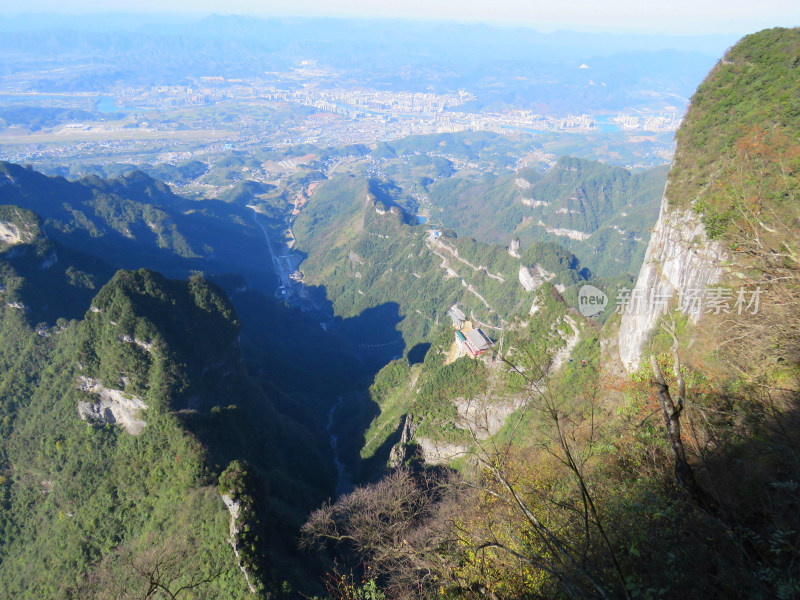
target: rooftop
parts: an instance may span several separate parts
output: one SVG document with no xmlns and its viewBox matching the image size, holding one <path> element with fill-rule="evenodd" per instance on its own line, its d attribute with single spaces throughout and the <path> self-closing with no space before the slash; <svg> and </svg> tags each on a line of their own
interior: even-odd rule
<svg viewBox="0 0 800 600">
<path fill-rule="evenodd" d="M 467 332 L 464 335 L 469 344 L 477 351 L 483 351 L 488 349 L 493 346 L 493 342 L 480 329 L 474 329 Z"/>
</svg>

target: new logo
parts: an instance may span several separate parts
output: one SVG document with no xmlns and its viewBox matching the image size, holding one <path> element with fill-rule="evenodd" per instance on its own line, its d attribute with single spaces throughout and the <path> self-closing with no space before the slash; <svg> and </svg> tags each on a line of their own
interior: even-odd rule
<svg viewBox="0 0 800 600">
<path fill-rule="evenodd" d="M 603 291 L 591 285 L 585 285 L 580 288 L 578 296 L 578 308 L 581 314 L 587 317 L 591 317 L 600 313 L 604 310 L 608 302 L 608 297 Z"/>
</svg>

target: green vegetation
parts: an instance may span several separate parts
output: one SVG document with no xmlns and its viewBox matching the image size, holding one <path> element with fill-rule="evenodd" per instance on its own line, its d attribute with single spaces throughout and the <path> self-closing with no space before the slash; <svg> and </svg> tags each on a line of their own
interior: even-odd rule
<svg viewBox="0 0 800 600">
<path fill-rule="evenodd" d="M 517 316 L 506 333 L 505 340 L 507 350 L 503 356 L 512 364 L 527 373 L 542 374 L 547 371 L 555 352 L 565 346 L 564 339 L 576 333 L 569 324 L 564 322 L 564 318 L 569 312 L 564 300 L 551 284 L 546 283 L 537 291 L 533 302 L 537 308 L 533 314 Z M 513 371 L 508 373 L 503 383 L 513 389 L 518 389 L 520 382 Z"/>
<path fill-rule="evenodd" d="M 378 472 L 383 469 L 386 463 L 387 455 L 382 456 L 377 454 L 389 440 L 394 443 L 393 435 L 398 431 L 404 417 L 409 411 L 413 400 L 410 394 L 411 368 L 405 359 L 399 359 L 391 362 L 377 373 L 369 390 L 370 399 L 376 404 L 378 413 L 371 422 L 366 422 L 361 424 L 365 431 L 364 444 L 359 453 L 360 457 L 366 464 L 362 465 L 362 473 Z M 417 366 L 416 371 L 421 369 Z"/>
<path fill-rule="evenodd" d="M 718 328 L 716 335 L 725 340 L 725 354 L 738 370 L 771 386 L 773 377 L 786 377 L 783 366 L 791 365 L 800 354 L 800 342 L 793 314 L 800 301 L 800 251 L 797 240 L 798 221 L 797 205 L 800 194 L 800 87 L 797 76 L 800 30 L 775 28 L 747 36 L 727 53 L 699 87 L 679 136 L 675 165 L 670 174 L 669 200 L 677 208 L 693 207 L 701 216 L 708 234 L 725 248 L 728 265 L 723 283 L 732 290 L 757 291 L 762 297 L 757 314 L 740 314 L 734 319 L 708 319 L 710 328 Z"/>
<path fill-rule="evenodd" d="M 117 589 L 133 590 L 147 582 L 140 579 L 141 569 L 168 571 L 171 590 L 202 581 L 203 595 L 238 599 L 251 596 L 228 542 L 229 515 L 215 489 L 218 474 L 230 464 L 219 485 L 228 490 L 239 459 L 252 463 L 247 491 L 236 490 L 235 498 L 253 497 L 260 524 L 267 515 L 275 516 L 268 536 L 241 516 L 244 534 L 241 540 L 242 559 L 264 591 L 279 589 L 282 581 L 302 582 L 307 569 L 296 558 L 292 533 L 306 511 L 319 502 L 333 481 L 308 432 L 276 412 L 261 390 L 242 372 L 237 338 L 240 326 L 235 312 L 221 289 L 200 278 L 174 282 L 150 271 L 118 272 L 96 295 L 83 321 L 60 319 L 55 327 L 30 328 L 25 312 L 5 305 L 0 323 L 0 391 L 0 469 L 2 473 L 0 593 L 5 597 L 105 597 Z M 147 423 L 136 436 L 117 425 L 79 419 L 79 402 L 99 402 L 93 393 L 79 389 L 85 377 L 130 399 L 140 397 L 148 407 L 136 416 Z M 20 290 L 30 287 L 25 278 L 38 269 L 20 262 L 15 268 Z M 315 473 L 318 487 L 308 486 L 291 473 Z"/>
<path fill-rule="evenodd" d="M 524 249 L 522 259 L 513 258 L 503 246 L 481 243 L 468 238 L 443 237 L 433 240 L 425 227 L 406 224 L 408 219 L 398 207 L 385 212 L 370 193 L 368 183 L 349 175 L 340 175 L 320 186 L 304 211 L 298 217 L 294 229 L 300 250 L 309 255 L 301 266 L 308 284 L 323 286 L 337 316 L 349 319 L 375 311 L 375 316 L 383 313 L 380 338 L 371 329 L 372 345 L 380 345 L 388 360 L 431 339 L 451 305 L 458 303 L 482 322 L 498 326 L 513 315 L 530 307 L 531 296 L 519 283 L 519 267 L 539 265 L 554 276 L 551 281 L 571 288 L 587 280 L 574 255 L 551 243 L 535 243 Z M 343 324 L 343 329 L 355 340 L 364 339 L 365 332 Z M 375 326 L 374 321 L 365 321 L 364 325 Z"/>
<path fill-rule="evenodd" d="M 614 350 L 618 318 L 609 318 L 603 326 L 570 312 L 552 286 L 545 284 L 534 295 L 538 310 L 510 322 L 505 337 L 508 372 L 501 378 L 521 403 L 499 434 L 471 447 L 468 457 L 458 462 L 459 474 L 413 464 L 312 514 L 303 529 L 307 541 L 334 540 L 344 530 L 357 559 L 382 575 L 382 590 L 399 598 L 698 598 L 791 598 L 800 595 L 799 393 L 800 352 L 800 254 L 796 208 L 800 186 L 796 128 L 797 100 L 782 93 L 797 87 L 798 30 L 771 30 L 750 36 L 734 47 L 702 86 L 678 138 L 680 163 L 670 175 L 670 203 L 701 210 L 709 230 L 727 253 L 721 289 L 761 290 L 762 301 L 757 312 L 704 314 L 696 326 L 687 318 L 666 314 L 639 369 L 628 376 L 621 371 Z M 549 362 L 577 326 L 581 334 L 569 364 L 549 375 L 540 366 Z M 434 372 L 446 377 L 433 345 L 425 362 L 408 370 L 406 376 L 422 383 Z M 382 520 L 355 519 L 353 508 L 381 509 Z M 453 419 L 452 405 L 427 403 L 429 411 Z M 500 378 L 485 378 L 493 395 Z"/>
<path fill-rule="evenodd" d="M 634 173 L 587 160 L 600 157 L 622 164 L 658 164 L 664 135 L 626 146 L 628 135 L 600 136 L 541 135 L 446 134 L 334 149 L 305 144 L 272 148 L 266 129 L 290 131 L 315 109 L 250 100 L 106 117 L 132 150 L 89 143 L 71 156 L 91 155 L 87 164 L 49 167 L 72 181 L 2 162 L 0 172 L 3 205 L 0 265 L 0 596 L 12 598 L 122 598 L 158 595 L 186 598 L 248 598 L 286 598 L 319 594 L 322 561 L 297 553 L 299 524 L 340 485 L 331 456 L 329 428 L 339 437 L 333 449 L 356 481 L 379 478 L 402 432 L 409 452 L 422 439 L 469 447 L 476 453 L 458 464 L 463 480 L 443 466 L 434 475 L 406 456 L 418 472 L 396 471 L 373 488 L 346 497 L 344 510 L 332 509 L 353 544 L 335 559 L 355 562 L 355 572 L 324 583 L 332 598 L 477 597 L 654 596 L 687 590 L 684 567 L 703 569 L 702 539 L 721 545 L 717 574 L 737 560 L 736 530 L 724 529 L 676 492 L 669 475 L 669 446 L 647 419 L 653 401 L 643 386 L 628 388 L 615 422 L 616 396 L 599 394 L 601 361 L 597 325 L 571 312 L 579 285 L 638 266 L 662 188 L 664 172 Z M 776 503 L 779 526 L 759 529 L 747 542 L 778 558 L 756 561 L 760 585 L 741 590 L 794 593 L 795 524 Z M 277 300 L 261 226 L 277 237 L 294 228 L 310 293 L 311 316 Z M 445 310 L 455 303 L 497 340 L 503 358 L 445 360 L 454 340 Z M 709 419 L 705 448 L 746 439 L 745 431 L 768 439 L 770 430 L 745 394 L 724 390 L 737 415 Z M 521 417 L 484 443 L 508 442 L 507 453 L 488 456 L 462 426 L 465 402 L 478 398 Z M 0 126 L 22 124 L 33 130 L 99 115 L 83 111 L 25 108 L 0 110 Z M 31 86 L 79 88 L 83 79 L 108 83 L 108 73 L 48 67 L 52 81 L 31 73 Z M 216 40 L 197 52 L 222 69 L 242 48 Z M 694 377 L 689 389 L 702 396 L 696 405 L 721 415 L 730 408 Z M 123 59 L 121 68 L 138 68 L 140 56 L 159 57 L 173 42 L 152 38 L 137 57 Z M 520 285 L 521 267 L 546 271 L 536 292 L 526 292 Z M 195 78 L 185 62 L 166 62 L 147 76 L 168 76 L 163 67 Z M 583 336 L 573 353 L 583 364 L 565 364 L 564 348 L 579 332 Z M 418 210 L 429 215 L 441 238 L 412 223 Z M 279 55 L 255 62 L 258 74 L 288 63 Z M 573 555 L 569 561 L 535 521 L 550 527 Z M 198 125 L 221 136 L 187 143 Z M 377 533 L 367 545 L 355 536 L 365 522 Z M 575 240 L 547 227 L 591 233 L 589 240 Z M 548 382 L 546 367 L 556 356 L 565 368 Z M 541 150 L 569 154 L 551 169 Z M 643 557 L 650 539 L 667 565 Z M 678 547 L 683 527 L 697 534 L 686 547 Z M 506 249 L 513 238 L 521 240 L 520 259 Z M 549 395 L 532 393 L 531 382 L 550 385 Z M 768 497 L 755 485 L 749 499 Z M 721 590 L 752 582 L 744 576 Z M 793 493 L 790 481 L 770 481 Z M 718 230 L 730 222 L 721 210 Z M 704 596 L 717 591 L 702 581 Z M 783 473 L 781 465 L 758 465 Z"/>
<path fill-rule="evenodd" d="M 363 461 L 361 471 L 363 478 L 368 480 L 386 464 L 391 446 L 398 443 L 404 418 L 408 417 L 412 424 L 410 433 L 416 438 L 472 445 L 472 440 L 456 409 L 455 403 L 513 401 L 522 391 L 520 377 L 508 368 L 510 363 L 529 374 L 546 372 L 556 352 L 564 348 L 567 339 L 577 333 L 565 319 L 570 312 L 562 297 L 551 284 L 545 283 L 532 296 L 537 309 L 533 315 L 525 313 L 513 315 L 503 333 L 504 357 L 508 362 L 492 359 L 488 362 L 463 357 L 447 365 L 445 360 L 454 343 L 454 330 L 449 323 L 441 325 L 433 334 L 423 362 L 409 366 L 406 360 L 393 361 L 378 372 L 369 390 L 370 398 L 375 404 L 375 412 L 362 414 L 362 425 L 366 431 L 360 456 Z M 597 345 L 596 339 L 574 351 L 573 355 L 587 360 L 593 353 L 585 349 Z M 583 319 L 573 313 L 572 318 Z"/>
<path fill-rule="evenodd" d="M 183 198 L 141 171 L 125 172 L 110 181 L 91 175 L 73 182 L 2 163 L 0 177 L 5 199 L 23 206 L 0 206 L 4 237 L 0 260 L 0 596 L 14 598 L 143 596 L 154 583 L 164 595 L 228 598 L 281 597 L 318 594 L 323 561 L 298 554 L 297 533 L 313 508 L 322 505 L 301 530 L 308 537 L 347 543 L 335 557 L 356 572 L 326 581 L 332 598 L 524 598 L 793 597 L 799 593 L 797 378 L 800 361 L 796 202 L 798 198 L 797 101 L 782 91 L 796 89 L 797 31 L 772 31 L 749 37 L 727 56 L 700 90 L 679 141 L 679 163 L 670 178 L 672 204 L 688 206 L 694 187 L 715 180 L 695 203 L 711 233 L 733 254 L 739 280 L 774 294 L 757 318 L 724 315 L 693 328 L 683 319 L 654 338 L 651 349 L 665 351 L 631 377 L 621 377 L 612 357 L 616 318 L 583 319 L 574 309 L 578 287 L 592 281 L 612 295 L 640 259 L 662 188 L 664 171 L 636 173 L 574 157 L 562 158 L 549 172 L 518 159 L 531 140 L 483 134 L 428 136 L 332 152 L 308 145 L 282 150 L 237 151 L 150 169 L 177 185 L 216 186 L 219 201 Z M 275 288 L 251 261 L 268 259 L 250 205 L 260 208 L 259 222 L 278 232 L 293 224 L 311 294 L 328 297 L 335 315 L 321 301 L 313 319 L 258 292 Z M 482 359 L 455 358 L 447 309 L 455 304 L 499 343 Z M 338 484 L 329 446 L 330 427 L 354 481 L 379 479 L 389 458 L 405 466 L 333 503 L 322 504 Z M 466 450 L 468 457 L 430 470 L 423 462 L 427 441 Z M 134 262 L 182 275 L 205 270 L 233 296 L 200 274 L 176 281 L 149 269 L 111 271 Z M 484 430 L 468 432 L 469 401 L 484 401 Z M 428 211 L 439 237 L 412 223 L 416 210 Z M 540 280 L 535 291 L 523 291 L 519 274 L 533 268 Z M 343 155 L 358 158 L 328 179 L 323 175 Z M 235 110 L 223 108 L 214 122 L 235 124 Z M 518 259 L 506 247 L 513 237 L 522 241 Z M 546 227 L 592 234 L 584 241 Z M 265 163 L 282 173 L 267 184 Z M 785 103 L 775 111 L 763 107 L 767 99 Z M 293 223 L 294 203 L 307 203 Z"/>
<path fill-rule="evenodd" d="M 99 379 L 108 387 L 115 388 L 123 381 L 124 391 L 142 397 L 148 406 L 161 411 L 185 408 L 210 407 L 225 383 L 220 377 L 226 371 L 234 368 L 239 357 L 235 342 L 240 326 L 230 303 L 220 290 L 200 277 L 194 277 L 188 283 L 168 280 L 156 273 L 143 270 L 137 272 L 120 271 L 97 295 L 82 327 L 79 358 L 87 376 Z"/>
<path fill-rule="evenodd" d="M 28 243 L 41 236 L 41 222 L 38 216 L 29 210 L 25 210 L 13 205 L 0 205 L 0 221 L 8 231 L 6 235 L 19 238 L 15 241 L 10 241 L 0 240 L 0 248 L 9 245 L 21 242 Z"/>
<path fill-rule="evenodd" d="M 450 364 L 442 366 L 426 373 L 419 386 L 413 412 L 421 420 L 417 429 L 417 436 L 433 439 L 444 439 L 448 441 L 469 441 L 468 433 L 455 427 L 458 412 L 452 402 L 457 399 L 468 400 L 475 398 L 488 390 L 487 376 L 488 370 L 484 363 L 463 356 Z"/>
<path fill-rule="evenodd" d="M 6 305 L 11 304 L 27 314 L 31 322 L 44 327 L 55 324 L 59 319 L 70 319 L 80 317 L 102 284 L 112 276 L 113 268 L 97 258 L 72 250 L 60 244 L 49 241 L 40 235 L 38 217 L 17 207 L 0 207 L 0 222 L 15 224 L 24 233 L 22 241 L 6 247 L 0 251 L 0 296 Z M 20 215 L 26 216 L 23 222 L 19 221 Z"/>
<path fill-rule="evenodd" d="M 116 179 L 105 180 L 91 175 L 72 183 L 60 177 L 48 177 L 30 169 L 7 163 L 0 163 L 0 179 L 10 183 L 3 188 L 6 200 L 36 212 L 41 218 L 49 240 L 72 251 L 98 257 L 117 268 L 138 269 L 145 266 L 171 277 L 187 278 L 192 274 L 223 275 L 238 274 L 246 278 L 251 286 L 272 291 L 275 277 L 260 258 L 267 259 L 263 233 L 253 220 L 253 211 L 243 204 L 209 199 L 192 200 L 175 194 L 164 184 L 139 171 L 129 172 Z M 246 185 L 240 190 L 246 196 L 265 188 L 252 189 Z M 283 202 L 280 216 L 282 220 L 285 207 Z"/>
<path fill-rule="evenodd" d="M 723 230 L 714 224 L 728 208 L 731 195 L 725 192 L 725 181 L 736 174 L 728 172 L 741 150 L 741 142 L 762 131 L 770 136 L 785 137 L 776 150 L 797 145 L 800 138 L 800 86 L 797 76 L 797 58 L 800 46 L 800 32 L 796 29 L 775 28 L 746 36 L 722 58 L 699 87 L 694 95 L 683 126 L 677 136 L 678 146 L 669 179 L 669 199 L 673 206 L 687 206 L 700 200 L 699 211 L 705 215 L 715 235 L 721 235 Z M 772 169 L 791 169 L 790 165 L 774 160 L 769 160 Z M 725 174 L 720 183 L 720 170 Z"/>
<path fill-rule="evenodd" d="M 624 169 L 577 158 L 562 157 L 552 169 L 543 174 L 528 168 L 511 175 L 482 174 L 478 176 L 467 173 L 440 180 L 430 186 L 430 195 L 433 205 L 432 218 L 461 233 L 486 241 L 507 245 L 511 239 L 518 239 L 525 245 L 537 240 L 556 241 L 577 255 L 583 264 L 597 275 L 606 276 L 636 271 L 641 263 L 649 236 L 648 229 L 656 221 L 667 170 L 661 166 L 635 175 Z M 547 231 L 547 228 L 574 231 L 587 235 L 587 239 L 579 240 Z"/>
<path fill-rule="evenodd" d="M 155 532 L 161 540 L 176 530 L 191 537 L 204 558 L 199 570 L 220 570 L 224 573 L 208 585 L 211 590 L 243 598 L 246 590 L 232 568 L 233 562 L 225 543 L 227 520 L 221 501 L 214 495 L 207 497 L 206 488 L 213 480 L 205 465 L 203 448 L 182 428 L 174 416 L 154 410 L 147 411 L 148 424 L 140 436 L 134 437 L 113 426 L 90 425 L 78 419 L 77 356 L 83 327 L 75 322 L 44 337 L 33 332 L 16 311 L 7 308 L 2 322 L 3 410 L 2 466 L 4 478 L 2 512 L 3 539 L 0 584 L 3 596 L 22 598 L 64 597 L 101 558 L 113 553 L 122 542 L 133 543 Z M 184 580 L 197 574 L 186 571 Z"/>
<path fill-rule="evenodd" d="M 48 178 L 36 172 L 8 163 L 0 163 L 0 176 L 13 184 L 5 188 L 4 195 L 7 202 L 36 211 L 41 216 L 54 239 L 63 240 L 69 235 L 73 241 L 82 241 L 78 249 L 89 251 L 98 249 L 97 238 L 107 237 L 122 243 L 124 251 L 130 248 L 130 242 L 141 236 L 153 245 L 151 252 L 163 251 L 185 258 L 191 258 L 197 255 L 165 211 L 158 206 L 176 201 L 168 187 L 140 172 L 133 172 L 115 180 L 104 180 L 91 176 L 73 183 L 60 178 Z"/>
<path fill-rule="evenodd" d="M 313 239 L 316 247 L 328 247 L 332 245 L 326 237 L 320 237 L 334 232 L 338 235 L 342 235 L 341 229 L 344 225 L 345 219 L 356 214 L 367 200 L 367 182 L 349 174 L 344 174 L 336 176 L 316 191 L 313 202 L 310 202 L 296 222 L 294 228 L 295 235 L 299 239 Z"/>
<path fill-rule="evenodd" d="M 259 514 L 264 511 L 263 500 L 260 496 L 260 488 L 249 465 L 236 460 L 231 462 L 219 477 L 218 492 L 238 507 L 234 525 L 236 532 L 233 542 L 239 555 L 239 564 L 246 570 L 249 583 L 255 588 L 264 591 L 264 575 L 260 554 L 264 537 L 268 534 L 259 519 Z"/>
</svg>

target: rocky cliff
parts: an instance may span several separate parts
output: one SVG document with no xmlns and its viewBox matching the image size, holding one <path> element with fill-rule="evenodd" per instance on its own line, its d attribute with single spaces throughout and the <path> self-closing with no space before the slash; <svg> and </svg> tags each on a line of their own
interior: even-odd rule
<svg viewBox="0 0 800 600">
<path fill-rule="evenodd" d="M 257 588 L 251 581 L 250 574 L 240 555 L 238 537 L 242 529 L 240 522 L 240 514 L 242 507 L 241 502 L 234 499 L 229 495 L 221 493 L 221 497 L 230 514 L 229 531 L 230 536 L 228 541 L 232 548 L 237 561 L 238 566 L 245 578 L 246 583 L 251 594 L 257 593 Z"/>
<path fill-rule="evenodd" d="M 97 401 L 82 401 L 78 403 L 79 418 L 101 424 L 120 424 L 130 435 L 139 435 L 147 423 L 139 417 L 140 410 L 147 409 L 146 404 L 137 396 L 118 390 L 106 388 L 95 380 L 84 376 L 79 376 L 79 389 Z"/>
<path fill-rule="evenodd" d="M 707 288 L 718 281 L 722 273 L 721 264 L 724 254 L 721 244 L 709 240 L 700 219 L 691 208 L 685 209 L 672 208 L 664 195 L 658 220 L 654 228 L 635 287 L 627 293 L 620 293 L 618 310 L 623 313 L 619 333 L 619 349 L 620 357 L 626 369 L 631 372 L 637 368 L 644 347 L 662 315 L 674 305 L 696 323 L 703 308 L 696 300 L 702 297 Z"/>
<path fill-rule="evenodd" d="M 793 280 L 793 274 L 781 271 L 791 267 L 797 222 L 796 204 L 800 166 L 798 127 L 800 80 L 797 76 L 800 52 L 800 30 L 775 28 L 747 36 L 727 52 L 694 94 L 683 124 L 677 133 L 677 144 L 658 220 L 651 237 L 635 288 L 622 298 L 625 303 L 619 334 L 619 355 L 627 370 L 636 368 L 646 342 L 664 311 L 676 305 L 695 322 L 709 309 L 700 304 L 708 287 L 716 284 L 723 275 L 722 264 L 728 264 L 733 275 L 745 285 L 763 290 Z M 772 305 L 786 305 L 785 299 Z"/>
</svg>

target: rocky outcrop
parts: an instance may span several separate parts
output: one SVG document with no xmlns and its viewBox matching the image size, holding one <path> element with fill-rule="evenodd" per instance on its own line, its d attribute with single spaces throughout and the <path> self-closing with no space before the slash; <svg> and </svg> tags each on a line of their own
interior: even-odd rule
<svg viewBox="0 0 800 600">
<path fill-rule="evenodd" d="M 459 418 L 459 425 L 471 431 L 477 440 L 482 440 L 494 435 L 501 429 L 510 415 L 525 404 L 526 400 L 525 396 L 518 396 L 508 400 L 498 400 L 484 397 L 469 399 L 459 399 L 454 402 Z"/>
<path fill-rule="evenodd" d="M 120 424 L 130 435 L 138 435 L 143 430 L 147 423 L 139 418 L 139 411 L 148 407 L 138 396 L 123 393 L 119 390 L 110 389 L 103 386 L 98 381 L 88 377 L 79 376 L 79 389 L 97 398 L 95 402 L 82 401 L 78 403 L 78 410 L 80 418 L 102 424 Z"/>
<path fill-rule="evenodd" d="M 241 503 L 235 500 L 230 496 L 226 494 L 221 494 L 221 498 L 228 509 L 230 514 L 229 531 L 229 542 L 234 552 L 238 565 L 244 576 L 251 594 L 257 593 L 257 589 L 250 580 L 250 576 L 240 557 L 240 552 L 238 546 L 238 536 L 240 532 L 239 518 L 242 506 Z"/>
<path fill-rule="evenodd" d="M 467 454 L 470 449 L 470 445 L 453 443 L 422 437 L 416 437 L 417 424 L 411 415 L 406 415 L 403 421 L 400 440 L 391 448 L 388 464 L 390 468 L 399 468 L 411 460 L 420 459 L 430 465 L 446 464 L 454 459 Z"/>
<path fill-rule="evenodd" d="M 532 198 L 520 197 L 521 204 L 535 208 L 542 206 L 549 206 L 550 202 L 538 200 Z"/>
<path fill-rule="evenodd" d="M 460 444 L 426 438 L 417 438 L 416 442 L 419 448 L 421 456 L 427 464 L 434 465 L 445 464 L 459 457 L 464 456 L 469 452 L 470 445 Z"/>
<path fill-rule="evenodd" d="M 538 225 L 545 228 L 546 232 L 559 236 L 566 237 L 579 241 L 583 241 L 591 237 L 591 234 L 584 232 L 563 228 L 554 228 L 547 225 L 539 219 Z"/>
<path fill-rule="evenodd" d="M 520 266 L 518 277 L 523 289 L 528 292 L 536 290 L 541 284 L 551 279 L 556 275 L 547 271 L 537 264 L 536 264 L 531 268 Z"/>
<path fill-rule="evenodd" d="M 517 177 L 515 180 L 515 184 L 518 189 L 523 190 L 529 189 L 532 185 L 531 182 L 523 178 Z"/>
<path fill-rule="evenodd" d="M 388 464 L 390 468 L 398 468 L 402 466 L 412 459 L 418 454 L 419 448 L 413 441 L 416 430 L 416 426 L 411 415 L 405 415 L 401 428 L 401 436 L 399 441 L 391 449 Z"/>
<path fill-rule="evenodd" d="M 697 302 L 686 302 L 690 298 L 701 298 L 707 288 L 720 280 L 724 250 L 720 244 L 709 240 L 699 216 L 691 209 L 671 209 L 664 195 L 658 220 L 653 230 L 641 269 L 634 288 L 619 298 L 620 306 L 616 309 L 623 313 L 619 333 L 619 354 L 625 368 L 630 372 L 638 367 L 643 348 L 658 320 L 667 310 L 671 300 L 683 300 L 678 306 L 696 323 L 699 317 L 701 305 Z"/>
<path fill-rule="evenodd" d="M 119 336 L 119 339 L 121 342 L 134 344 L 139 347 L 143 350 L 147 352 L 152 353 L 153 349 L 153 343 L 144 341 L 129 335 L 125 334 Z"/>
<path fill-rule="evenodd" d="M 14 245 L 20 243 L 26 243 L 32 240 L 33 234 L 29 231 L 23 230 L 15 224 L 10 222 L 0 221 L 0 243 L 10 245 Z"/>
<path fill-rule="evenodd" d="M 564 320 L 572 330 L 572 334 L 565 336 L 562 333 L 561 337 L 566 340 L 566 345 L 557 351 L 553 356 L 549 370 L 549 374 L 553 374 L 559 371 L 567 362 L 576 346 L 580 340 L 580 330 L 574 319 L 570 315 L 565 315 Z"/>
<path fill-rule="evenodd" d="M 452 401 L 458 415 L 453 424 L 458 428 L 469 433 L 469 439 L 480 442 L 497 434 L 512 415 L 526 404 L 531 397 L 527 394 L 517 394 L 507 398 L 500 399 L 490 393 L 473 398 L 458 398 Z M 431 465 L 445 464 L 474 450 L 472 442 L 452 442 L 427 438 L 416 435 L 416 426 L 410 415 L 406 415 L 402 428 L 400 441 L 391 449 L 389 465 L 393 467 L 397 467 L 416 457 Z M 562 369 L 580 340 L 581 333 L 577 323 L 570 315 L 564 315 L 564 321 L 570 326 L 571 334 L 560 334 L 566 343 L 554 355 L 547 374 L 551 375 Z M 540 389 L 545 386 L 544 381 L 540 381 L 533 388 Z"/>
<path fill-rule="evenodd" d="M 453 403 L 458 413 L 456 427 L 470 432 L 471 437 L 479 441 L 485 440 L 499 432 L 510 416 L 527 403 L 527 396 L 519 395 L 510 399 L 498 400 L 490 396 L 468 399 L 457 399 Z M 409 418 L 407 417 L 400 443 L 393 448 L 392 452 L 398 454 L 394 458 L 403 459 L 396 464 L 402 464 L 416 453 L 429 465 L 446 464 L 455 459 L 470 454 L 473 443 L 462 443 L 418 437 L 414 438 L 414 444 L 404 443 L 403 438 L 411 439 L 414 434 L 413 423 L 408 430 Z"/>
</svg>

